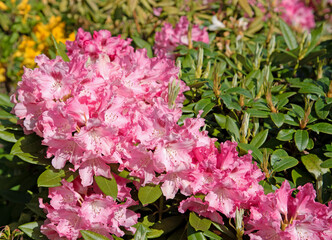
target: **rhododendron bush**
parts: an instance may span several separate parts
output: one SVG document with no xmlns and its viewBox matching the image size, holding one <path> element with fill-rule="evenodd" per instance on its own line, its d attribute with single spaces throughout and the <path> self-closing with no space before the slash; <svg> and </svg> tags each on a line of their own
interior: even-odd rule
<svg viewBox="0 0 332 240">
<path fill-rule="evenodd" d="M 78 27 L 74 40 L 63 44 L 52 37 L 54 49 L 35 58 L 36 68 L 25 68 L 22 77 L 11 97 L 0 95 L 0 137 L 3 148 L 0 159 L 4 166 L 0 168 L 0 200 L 5 199 L 0 208 L 9 219 L 18 215 L 17 220 L 0 232 L 0 239 L 12 239 L 22 235 L 17 229 L 11 232 L 10 228 L 18 228 L 31 239 L 136 239 L 263 239 L 292 239 L 332 239 L 331 143 L 332 127 L 331 118 L 332 94 L 331 41 L 324 41 L 329 30 L 311 10 L 320 6 L 309 1 L 250 1 L 242 0 L 217 4 L 212 1 L 189 1 L 184 10 L 193 12 L 175 17 L 176 21 L 165 22 L 155 25 L 155 32 L 152 36 L 138 33 L 128 38 L 103 30 L 88 31 Z M 146 2 L 144 6 L 154 5 L 150 13 L 161 18 L 168 5 Z M 196 15 L 197 4 L 211 13 L 207 22 L 205 14 Z M 136 14 L 134 18 L 136 28 L 140 27 Z"/>
</svg>

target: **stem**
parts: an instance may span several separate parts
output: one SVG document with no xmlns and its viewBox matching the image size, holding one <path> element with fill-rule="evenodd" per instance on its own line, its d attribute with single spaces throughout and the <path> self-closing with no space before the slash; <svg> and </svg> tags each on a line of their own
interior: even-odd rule
<svg viewBox="0 0 332 240">
<path fill-rule="evenodd" d="M 159 218 L 158 218 L 160 222 L 162 219 L 163 210 L 164 200 L 164 196 L 162 195 L 159 200 L 159 209 L 158 210 L 159 214 Z"/>
<path fill-rule="evenodd" d="M 133 11 L 133 16 L 137 30 L 137 31 L 140 35 L 141 31 L 138 21 L 137 17 L 136 10 Z"/>
</svg>

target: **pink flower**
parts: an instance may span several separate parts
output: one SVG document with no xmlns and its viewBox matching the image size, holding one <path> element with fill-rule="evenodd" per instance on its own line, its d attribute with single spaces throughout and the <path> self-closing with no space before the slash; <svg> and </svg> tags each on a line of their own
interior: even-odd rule
<svg viewBox="0 0 332 240">
<path fill-rule="evenodd" d="M 282 185 L 280 189 L 276 190 L 275 193 L 271 193 L 266 196 L 261 196 L 258 206 L 254 206 L 250 208 L 251 213 L 250 217 L 246 222 L 249 235 L 252 239 L 271 239 L 282 240 L 287 239 L 291 240 L 310 239 L 327 239 L 326 236 L 331 236 L 331 209 L 322 204 L 315 202 L 316 195 L 314 190 L 312 184 L 308 183 L 306 185 L 298 187 L 299 191 L 294 199 L 292 196 L 293 189 L 291 189 L 289 184 L 286 180 Z"/>
<path fill-rule="evenodd" d="M 80 183 L 80 179 L 77 179 L 70 183 L 63 180 L 62 182 L 63 186 L 52 188 L 51 187 L 49 192 L 50 204 L 44 204 L 40 198 L 40 207 L 44 209 L 47 213 L 48 218 L 42 226 L 40 231 L 50 239 L 59 239 L 63 238 L 75 240 L 81 237 L 80 230 L 89 230 L 97 232 L 111 238 L 110 234 L 114 234 L 120 237 L 124 235 L 123 229 L 122 231 L 120 227 L 122 227 L 127 230 L 134 232 L 132 225 L 136 224 L 139 215 L 130 210 L 126 209 L 130 206 L 136 204 L 128 195 L 126 200 L 123 204 L 119 204 L 109 196 L 94 193 L 94 191 L 101 191 L 98 189 L 83 187 Z M 123 182 L 119 181 L 118 185 L 123 188 Z"/>
<path fill-rule="evenodd" d="M 174 58 L 173 52 L 177 46 L 182 45 L 188 45 L 188 31 L 189 23 L 187 18 L 184 16 L 180 18 L 178 23 L 173 30 L 172 24 L 165 23 L 161 31 L 156 33 L 155 38 L 155 43 L 154 50 L 156 55 L 161 57 L 165 56 L 172 59 Z M 201 30 L 198 25 L 192 25 L 192 41 L 200 41 L 205 43 L 209 43 L 209 39 L 208 34 L 205 28 Z"/>
</svg>

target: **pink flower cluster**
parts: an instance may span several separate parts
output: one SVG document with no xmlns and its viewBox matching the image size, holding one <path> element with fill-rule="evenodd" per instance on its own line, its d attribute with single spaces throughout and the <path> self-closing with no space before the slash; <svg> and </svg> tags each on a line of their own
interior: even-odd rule
<svg viewBox="0 0 332 240">
<path fill-rule="evenodd" d="M 102 30 L 94 33 L 93 38 L 90 34 L 80 29 L 74 42 L 68 42 L 67 46 L 70 62 L 65 62 L 59 57 L 53 60 L 48 59 L 45 55 L 41 55 L 36 58 L 39 68 L 32 70 L 26 68 L 22 80 L 18 85 L 17 93 L 12 98 L 16 104 L 12 111 L 20 118 L 26 133 L 35 132 L 43 138 L 43 144 L 48 146 L 47 157 L 53 157 L 52 164 L 57 170 L 63 168 L 68 161 L 74 165 L 74 170 L 78 170 L 84 187 L 92 184 L 94 175 L 107 177 L 111 177 L 108 163 L 118 163 L 132 170 L 144 179 L 140 174 L 137 168 L 143 169 L 147 168 L 149 172 L 162 172 L 166 170 L 158 153 L 172 142 L 180 141 L 180 137 L 172 136 L 169 132 L 172 126 L 167 125 L 169 121 L 174 125 L 181 115 L 180 103 L 184 99 L 182 92 L 185 88 L 185 83 L 179 82 L 181 90 L 179 96 L 175 101 L 176 107 L 169 110 L 167 91 L 169 82 L 177 79 L 178 70 L 171 60 L 152 58 L 148 58 L 145 50 L 135 50 L 129 45 L 131 40 L 124 40 L 119 37 L 111 37 L 110 32 Z M 162 139 L 167 137 L 175 139 Z"/>
<path fill-rule="evenodd" d="M 310 239 L 315 240 L 332 239 L 332 202 L 330 202 L 328 207 L 315 201 L 316 194 L 311 183 L 307 183 L 306 185 L 298 187 L 298 192 L 295 198 L 291 197 L 294 189 L 291 189 L 289 184 L 286 180 L 280 188 L 273 193 L 266 195 L 260 195 L 261 199 L 258 206 L 252 206 L 250 209 L 251 214 L 249 219 L 247 219 L 246 223 L 250 239 L 255 240 L 271 239 L 272 240 L 293 240 Z"/>
<path fill-rule="evenodd" d="M 183 91 L 188 88 L 177 78 L 178 70 L 174 65 L 174 61 L 164 57 L 148 58 L 145 50 L 134 50 L 130 45 L 131 40 L 124 40 L 119 37 L 112 37 L 109 31 L 102 30 L 91 35 L 79 28 L 75 41 L 66 43 L 70 61 L 66 62 L 60 57 L 52 60 L 43 55 L 36 57 L 39 68 L 26 70 L 16 92 L 12 97 L 12 101 L 16 103 L 12 111 L 18 116 L 26 134 L 34 132 L 44 139 L 42 143 L 47 146 L 47 157 L 52 158 L 52 166 L 61 170 L 68 162 L 73 165 L 73 171 L 79 171 L 79 177 L 71 183 L 62 180 L 62 186 L 49 189 L 50 204 L 40 201 L 40 205 L 47 213 L 47 219 L 41 230 L 49 239 L 76 239 L 80 237 L 79 230 L 91 230 L 109 237 L 113 234 L 121 237 L 124 233 L 122 228 L 135 232 L 131 226 L 137 223 L 138 215 L 126 208 L 135 204 L 130 195 L 130 189 L 126 187 L 126 181 L 110 171 L 110 164 L 118 166 L 118 171 L 127 170 L 140 181 L 134 183 L 137 188 L 149 184 L 160 184 L 164 196 L 168 199 L 173 199 L 178 192 L 189 197 L 180 203 L 179 212 L 190 210 L 219 223 L 224 223 L 221 214 L 233 219 L 237 208 L 251 210 L 252 214 L 247 223 L 250 235 L 259 239 L 272 231 L 291 229 L 301 234 L 305 231 L 323 231 L 322 236 L 330 236 L 331 224 L 331 205 L 328 211 L 320 204 L 314 202 L 314 191 L 306 184 L 292 203 L 291 191 L 285 184 L 274 194 L 265 195 L 259 183 L 265 176 L 253 161 L 250 154 L 239 156 L 236 150 L 237 143 L 227 142 L 220 144 L 220 151 L 215 146 L 215 139 L 208 138 L 207 131 L 201 131 L 205 121 L 200 117 L 193 119 L 186 118 L 181 126 L 177 124 L 181 114 L 181 103 L 184 99 Z M 114 177 L 117 181 L 119 192 L 117 199 L 121 204 L 101 192 L 94 182 L 94 176 Z M 313 228 L 304 228 L 309 220 L 316 224 Z M 179 91 L 175 98 L 171 86 L 177 86 Z M 327 228 L 319 227 L 324 219 L 329 224 Z M 320 209 L 315 213 L 311 212 L 313 208 Z M 184 26 L 184 19 L 179 26 Z"/>
<path fill-rule="evenodd" d="M 49 239 L 66 239 L 75 240 L 81 237 L 80 230 L 90 230 L 106 236 L 110 239 L 112 239 L 110 232 L 119 237 L 124 235 L 124 231 L 119 227 L 122 227 L 129 231 L 133 232 L 136 230 L 132 226 L 137 223 L 139 215 L 127 208 L 137 203 L 131 199 L 130 193 L 130 189 L 122 185 L 121 192 L 118 196 L 119 200 L 124 201 L 119 205 L 111 196 L 104 196 L 97 186 L 89 187 L 82 187 L 79 177 L 72 182 L 62 181 L 62 186 L 49 189 L 50 204 L 42 202 L 40 198 L 40 207 L 47 211 L 47 219 L 41 228 L 41 232 L 46 235 Z M 125 181 L 117 181 L 121 185 Z"/>
<path fill-rule="evenodd" d="M 262 187 L 257 184 L 264 176 L 255 164 L 253 166 L 250 154 L 239 158 L 236 148 L 236 143 L 227 142 L 222 145 L 220 153 L 214 145 L 215 139 L 208 138 L 207 131 L 200 131 L 204 124 L 204 120 L 200 118 L 185 120 L 181 127 L 177 123 L 181 115 L 181 103 L 184 98 L 182 93 L 186 88 L 183 82 L 179 81 L 177 75 L 178 71 L 173 61 L 166 58 L 148 58 L 145 50 L 135 50 L 129 45 L 131 40 L 124 40 L 119 37 L 111 37 L 110 32 L 102 30 L 91 35 L 80 28 L 74 42 L 67 42 L 67 48 L 70 61 L 65 63 L 59 56 L 52 61 L 42 54 L 35 59 L 40 67 L 33 70 L 26 69 L 16 93 L 11 100 L 16 103 L 13 111 L 19 118 L 26 133 L 34 132 L 43 138 L 43 144 L 48 146 L 47 157 L 53 157 L 51 165 L 60 170 L 69 161 L 79 173 L 80 179 L 72 183 L 62 182 L 63 186 L 50 190 L 51 205 L 41 203 L 41 207 L 48 211 L 48 220 L 43 226 L 43 232 L 52 239 L 65 236 L 70 239 L 77 239 L 80 229 L 92 229 L 103 233 L 107 232 L 122 235 L 116 226 L 130 226 L 120 221 L 117 225 L 109 220 L 118 211 L 116 202 L 87 187 L 92 185 L 94 176 L 111 177 L 109 163 L 119 164 L 119 171 L 127 169 L 131 175 L 139 178 L 141 182 L 137 186 L 149 183 L 160 184 L 165 198 L 173 198 L 178 191 L 187 196 L 198 194 L 207 194 L 204 204 L 212 211 L 216 210 L 230 217 L 234 216 L 235 207 L 249 207 L 255 202 L 256 196 L 262 193 Z M 168 94 L 168 87 L 174 81 L 178 81 L 179 91 L 178 97 L 172 100 Z M 94 216 L 99 216 L 95 219 L 84 216 L 83 211 L 88 211 Z M 131 224 L 138 218 L 127 212 L 132 218 Z M 101 213 L 102 207 L 110 210 Z M 77 222 L 77 215 L 84 219 Z M 127 196 L 128 205 L 133 203 Z M 181 205 L 190 202 L 191 197 Z M 83 185 L 77 189 L 74 185 Z"/>
<path fill-rule="evenodd" d="M 181 203 L 179 210 L 183 212 L 189 209 L 205 216 L 203 213 L 204 212 L 214 215 L 212 219 L 216 218 L 216 211 L 224 214 L 229 218 L 235 217 L 236 208 L 240 208 L 249 209 L 249 207 L 256 204 L 259 200 L 259 196 L 264 194 L 263 188 L 259 185 L 259 181 L 265 179 L 263 174 L 256 164 L 252 164 L 252 158 L 250 154 L 239 157 L 236 149 L 237 143 L 227 141 L 221 144 L 219 153 L 211 144 L 210 148 L 202 147 L 194 149 L 193 153 L 193 159 L 197 166 L 191 173 L 192 190 L 192 194 L 205 194 L 204 201 L 198 198 L 192 197 L 185 200 Z"/>
<path fill-rule="evenodd" d="M 296 28 L 305 30 L 309 30 L 315 27 L 314 10 L 312 7 L 306 5 L 306 1 L 302 0 L 276 0 L 276 6 L 274 11 L 280 14 L 281 18 L 290 25 Z M 249 4 L 259 7 L 263 13 L 263 14 L 267 14 L 267 10 L 265 8 L 261 3 L 256 0 L 248 0 Z"/>
<path fill-rule="evenodd" d="M 160 57 L 166 56 L 168 58 L 174 58 L 173 52 L 177 46 L 182 45 L 188 45 L 189 43 L 188 36 L 189 22 L 187 18 L 183 16 L 176 25 L 174 29 L 170 23 L 165 23 L 161 31 L 156 33 L 155 38 L 155 43 L 154 50 L 156 55 Z M 197 25 L 193 25 L 191 35 L 192 41 L 200 41 L 209 44 L 209 37 L 206 28 L 202 29 Z"/>
</svg>

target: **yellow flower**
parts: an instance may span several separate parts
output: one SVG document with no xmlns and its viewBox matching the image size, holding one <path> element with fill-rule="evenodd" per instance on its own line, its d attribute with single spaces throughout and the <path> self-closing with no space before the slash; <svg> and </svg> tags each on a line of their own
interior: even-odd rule
<svg viewBox="0 0 332 240">
<path fill-rule="evenodd" d="M 19 9 L 19 14 L 23 15 L 23 22 L 25 22 L 31 9 L 31 6 L 32 5 L 28 4 L 28 0 L 22 0 L 20 4 L 17 7 L 18 11 Z"/>
<path fill-rule="evenodd" d="M 38 23 L 33 29 L 33 33 L 35 34 L 38 41 L 38 42 L 42 42 L 46 41 L 46 40 L 50 35 L 50 33 L 48 29 L 45 24 L 41 23 Z"/>
<path fill-rule="evenodd" d="M 4 2 L 0 1 L 0 10 L 3 10 L 4 11 L 8 9 L 8 8 L 5 4 Z"/>
<path fill-rule="evenodd" d="M 72 32 L 69 36 L 67 40 L 72 41 L 76 40 L 75 39 L 75 32 Z"/>
<path fill-rule="evenodd" d="M 6 79 L 5 72 L 6 74 L 6 70 L 0 63 L 0 82 L 4 82 Z"/>
</svg>

